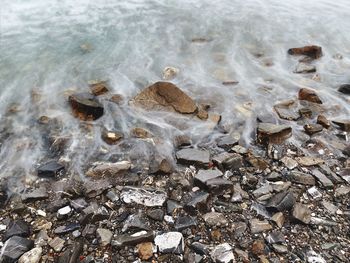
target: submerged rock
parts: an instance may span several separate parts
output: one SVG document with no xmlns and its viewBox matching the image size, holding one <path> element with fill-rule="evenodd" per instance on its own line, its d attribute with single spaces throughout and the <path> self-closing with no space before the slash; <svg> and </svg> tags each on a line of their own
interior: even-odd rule
<svg viewBox="0 0 350 263">
<path fill-rule="evenodd" d="M 317 59 L 321 57 L 322 55 L 322 49 L 320 46 L 314 45 L 310 45 L 312 46 L 307 46 L 295 48 L 292 48 L 288 50 L 288 54 L 293 55 L 302 55 L 307 56 L 313 59 Z"/>
<path fill-rule="evenodd" d="M 321 100 L 314 90 L 306 88 L 301 88 L 299 91 L 298 96 L 299 100 L 304 100 L 315 103 L 320 104 L 322 104 L 322 102 Z"/>
<path fill-rule="evenodd" d="M 257 139 L 259 143 L 266 144 L 271 144 L 269 143 L 276 144 L 280 144 L 284 142 L 284 141 L 292 136 L 292 129 L 290 126 L 286 125 L 279 125 L 268 123 L 259 123 L 257 129 Z"/>
<path fill-rule="evenodd" d="M 176 152 L 176 156 L 178 163 L 187 165 L 189 164 L 201 166 L 206 166 L 210 163 L 209 162 L 210 155 L 208 151 L 190 148 L 186 148 L 188 149 L 182 149 Z"/>
<path fill-rule="evenodd" d="M 324 128 L 328 129 L 331 125 L 330 121 L 323 115 L 318 115 L 317 120 L 317 124 L 319 124 L 323 126 Z"/>
<path fill-rule="evenodd" d="M 294 71 L 294 73 L 302 74 L 307 73 L 312 73 L 316 72 L 316 67 L 313 65 L 308 64 L 304 63 L 299 63 Z"/>
<path fill-rule="evenodd" d="M 186 94 L 176 86 L 169 82 L 157 82 L 142 91 L 131 101 L 133 105 L 139 106 L 148 110 L 164 110 L 164 109 L 181 113 L 186 114 L 194 113 L 197 109 L 195 102 Z"/>
<path fill-rule="evenodd" d="M 345 84 L 341 85 L 338 89 L 338 91 L 344 94 L 349 95 L 350 95 L 350 84 Z"/>
<path fill-rule="evenodd" d="M 323 126 L 319 124 L 305 124 L 304 127 L 305 132 L 309 135 L 311 136 L 312 135 L 316 133 L 318 133 L 322 131 L 323 130 Z"/>
<path fill-rule="evenodd" d="M 117 143 L 123 138 L 123 134 L 117 131 L 113 131 L 103 130 L 101 136 L 104 141 L 108 144 L 112 145 Z"/>
<path fill-rule="evenodd" d="M 93 95 L 98 96 L 106 93 L 110 90 L 108 90 L 106 81 L 91 81 L 87 84 L 89 84 L 91 92 Z"/>
<path fill-rule="evenodd" d="M 331 122 L 338 126 L 341 130 L 349 132 L 350 130 L 350 120 L 334 120 Z"/>
<path fill-rule="evenodd" d="M 26 252 L 30 250 L 33 247 L 34 243 L 33 241 L 17 236 L 13 236 L 7 240 L 1 250 L 1 259 L 0 257 L 1 262 L 8 263 L 14 263 L 18 259 Z"/>
<path fill-rule="evenodd" d="M 164 80 L 170 80 L 176 77 L 176 76 L 179 72 L 180 70 L 178 68 L 172 67 L 165 67 L 163 71 L 163 76 L 162 76 Z"/>
<path fill-rule="evenodd" d="M 74 116 L 82 120 L 95 120 L 99 118 L 103 115 L 104 111 L 103 105 L 99 102 L 95 96 L 89 93 L 75 93 L 77 94 L 70 95 L 69 98 L 69 102 L 72 108 Z"/>
<path fill-rule="evenodd" d="M 122 161 L 114 163 L 103 162 L 95 163 L 86 173 L 87 176 L 96 178 L 97 177 L 113 177 L 119 175 L 128 170 L 131 168 L 131 163 L 128 161 Z"/>
<path fill-rule="evenodd" d="M 288 100 L 275 105 L 274 108 L 278 115 L 281 119 L 290 120 L 297 120 L 301 117 L 300 114 L 293 106 L 295 106 L 295 101 L 293 100 Z"/>
</svg>

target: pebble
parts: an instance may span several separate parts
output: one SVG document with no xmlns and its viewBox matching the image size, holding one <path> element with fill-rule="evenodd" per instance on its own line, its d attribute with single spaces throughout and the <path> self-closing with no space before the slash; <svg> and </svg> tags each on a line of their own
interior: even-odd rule
<svg viewBox="0 0 350 263">
<path fill-rule="evenodd" d="M 168 232 L 163 234 L 155 236 L 154 242 L 157 247 L 159 252 L 163 253 L 167 253 L 182 254 L 184 250 L 184 246 L 183 235 L 179 232 Z"/>
</svg>

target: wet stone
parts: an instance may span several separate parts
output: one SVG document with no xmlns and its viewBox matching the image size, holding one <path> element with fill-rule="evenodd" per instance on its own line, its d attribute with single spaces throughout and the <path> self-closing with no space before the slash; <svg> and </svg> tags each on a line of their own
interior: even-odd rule
<svg viewBox="0 0 350 263">
<path fill-rule="evenodd" d="M 311 185 L 311 186 L 315 185 L 315 178 L 311 175 L 304 173 L 295 171 L 291 171 L 289 176 L 291 181 L 295 183 L 306 185 Z"/>
<path fill-rule="evenodd" d="M 350 95 L 350 84 L 344 84 L 342 85 L 338 88 L 338 90 L 339 92 L 347 95 Z"/>
<path fill-rule="evenodd" d="M 332 123 L 334 124 L 342 130 L 348 132 L 350 131 L 350 120 L 333 120 Z"/>
<path fill-rule="evenodd" d="M 298 96 L 299 100 L 304 100 L 315 103 L 320 104 L 322 104 L 322 102 L 318 95 L 317 95 L 315 91 L 307 88 L 303 88 L 299 90 Z"/>
<path fill-rule="evenodd" d="M 64 170 L 64 166 L 60 164 L 55 161 L 51 161 L 41 165 L 38 169 L 38 176 L 41 177 L 47 177 L 54 178 L 59 176 L 62 175 L 62 174 Z"/>
<path fill-rule="evenodd" d="M 283 142 L 287 139 L 292 136 L 292 129 L 290 126 L 284 125 L 279 125 L 268 123 L 260 123 L 258 124 L 257 133 L 257 139 L 259 143 L 266 144 L 279 144 Z"/>
<path fill-rule="evenodd" d="M 123 189 L 120 197 L 123 202 L 127 204 L 134 203 L 140 204 L 149 207 L 159 206 L 163 206 L 163 205 L 167 199 L 167 193 L 163 191 L 151 189 L 147 189 L 132 187 L 124 187 Z"/>
<path fill-rule="evenodd" d="M 180 216 L 175 220 L 175 224 L 174 227 L 176 231 L 182 231 L 186 229 L 188 229 L 197 225 L 197 222 L 195 218 L 190 216 Z"/>
<path fill-rule="evenodd" d="M 49 241 L 48 244 L 55 252 L 59 252 L 63 249 L 65 241 L 62 239 L 58 237 L 55 237 L 55 238 Z"/>
<path fill-rule="evenodd" d="M 43 249 L 40 247 L 36 247 L 28 251 L 21 256 L 18 261 L 18 263 L 39 263 L 39 261 L 40 261 Z"/>
<path fill-rule="evenodd" d="M 291 100 L 290 101 L 286 101 L 275 105 L 274 108 L 278 115 L 281 119 L 290 120 L 297 120 L 301 117 L 298 111 L 296 111 L 295 106 L 295 101 Z"/>
<path fill-rule="evenodd" d="M 89 84 L 91 92 L 93 95 L 98 96 L 106 93 L 110 90 L 108 90 L 106 81 L 92 81 L 94 82 L 90 82 Z"/>
<path fill-rule="evenodd" d="M 102 139 L 108 144 L 112 145 L 116 144 L 123 138 L 123 134 L 117 131 L 113 131 L 103 130 L 101 136 Z"/>
<path fill-rule="evenodd" d="M 274 209 L 281 212 L 286 211 L 288 211 L 292 209 L 294 204 L 295 204 L 295 199 L 293 195 L 290 191 L 285 191 L 287 192 L 282 192 L 274 195 L 271 199 L 269 199 L 266 205 L 266 207 L 270 209 Z"/>
<path fill-rule="evenodd" d="M 300 203 L 296 203 L 294 206 L 292 213 L 293 218 L 305 224 L 309 224 L 311 220 L 311 211 L 307 206 Z"/>
<path fill-rule="evenodd" d="M 228 263 L 236 261 L 233 253 L 232 248 L 228 243 L 224 243 L 217 246 L 211 251 L 210 255 L 212 259 L 215 263 Z"/>
<path fill-rule="evenodd" d="M 8 229 L 5 234 L 4 239 L 5 240 L 9 239 L 10 237 L 15 236 L 27 237 L 30 235 L 30 231 L 29 226 L 25 221 L 19 219 L 19 220 L 12 221 L 8 226 Z"/>
<path fill-rule="evenodd" d="M 306 167 L 318 165 L 324 163 L 324 160 L 320 158 L 308 156 L 304 156 L 302 157 L 297 157 L 296 160 L 301 166 L 306 166 Z"/>
<path fill-rule="evenodd" d="M 197 165 L 203 167 L 204 165 L 204 167 L 208 166 L 209 162 L 210 155 L 208 151 L 196 149 L 188 148 L 187 149 L 183 149 L 176 152 L 176 156 L 178 163 L 186 165 Z"/>
<path fill-rule="evenodd" d="M 22 197 L 21 197 L 23 202 L 28 202 L 33 201 L 46 199 L 49 197 L 48 194 L 47 189 L 43 187 L 41 187 L 27 192 L 22 195 Z"/>
<path fill-rule="evenodd" d="M 306 73 L 312 73 L 316 72 L 316 66 L 305 63 L 299 63 L 296 68 L 294 72 L 295 73 L 301 74 Z"/>
<path fill-rule="evenodd" d="M 119 176 L 130 169 L 132 164 L 128 161 L 121 161 L 119 162 L 112 163 L 108 162 L 101 162 L 93 164 L 93 165 L 86 173 L 87 176 L 96 178 L 105 177 L 112 177 Z"/>
<path fill-rule="evenodd" d="M 190 146 L 192 143 L 191 138 L 189 136 L 185 135 L 177 135 L 176 137 L 175 135 L 174 142 L 174 146 L 177 148 L 188 146 Z"/>
<path fill-rule="evenodd" d="M 157 247 L 159 252 L 162 253 L 167 253 L 182 254 L 184 250 L 184 244 L 183 235 L 179 232 L 169 232 L 155 236 L 154 242 Z"/>
<path fill-rule="evenodd" d="M 253 218 L 255 219 L 250 220 L 250 227 L 252 234 L 254 234 L 270 230 L 272 229 L 272 226 L 267 222 L 269 221 L 265 220 L 260 221 L 259 219 Z"/>
<path fill-rule="evenodd" d="M 150 242 L 154 240 L 154 232 L 152 231 L 146 231 L 142 230 L 144 231 L 137 232 L 133 234 L 127 234 L 117 235 L 112 241 L 112 246 L 120 247 L 137 245 L 137 244 L 145 242 Z"/>
<path fill-rule="evenodd" d="M 30 240 L 18 236 L 14 236 L 10 238 L 9 238 L 4 244 L 1 250 L 1 262 L 8 263 L 14 263 L 19 258 L 26 252 L 33 248 L 34 243 Z"/>
<path fill-rule="evenodd" d="M 104 110 L 103 105 L 99 102 L 95 96 L 89 93 L 77 93 L 70 96 L 69 97 L 69 102 L 72 108 L 73 112 L 74 115 L 82 120 L 95 120 L 103 116 Z"/>
<path fill-rule="evenodd" d="M 323 130 L 323 126 L 319 124 L 306 124 L 305 126 L 304 124 L 304 129 L 307 134 L 311 136 L 311 135 L 321 132 Z"/>
<path fill-rule="evenodd" d="M 217 140 L 217 143 L 218 147 L 225 149 L 227 151 L 228 151 L 235 145 L 237 145 L 240 139 L 240 135 L 237 133 L 232 133 L 234 134 L 227 135 L 222 137 Z"/>
<path fill-rule="evenodd" d="M 319 124 L 323 126 L 324 128 L 328 129 L 331 125 L 330 121 L 323 115 L 318 115 L 317 120 L 317 124 Z"/>
<path fill-rule="evenodd" d="M 228 221 L 224 215 L 224 214 L 216 212 L 210 212 L 203 215 L 204 222 L 205 220 L 206 225 L 213 227 L 214 226 L 219 226 L 223 227 L 227 225 L 228 223 Z"/>
<path fill-rule="evenodd" d="M 312 45 L 311 46 L 307 46 L 295 48 L 292 48 L 288 50 L 288 54 L 293 55 L 303 55 L 309 57 L 313 59 L 317 59 L 321 57 L 322 55 L 322 49 L 320 46 Z"/>
<path fill-rule="evenodd" d="M 222 176 L 223 174 L 220 170 L 214 169 L 212 170 L 199 170 L 197 174 L 195 175 L 194 179 L 194 183 L 197 185 L 201 186 L 205 186 L 207 181 L 211 179 L 217 178 Z"/>
<path fill-rule="evenodd" d="M 300 115 L 304 118 L 310 118 L 308 119 L 312 118 L 313 113 L 311 108 L 305 107 L 307 108 L 300 108 L 299 111 Z"/>
</svg>

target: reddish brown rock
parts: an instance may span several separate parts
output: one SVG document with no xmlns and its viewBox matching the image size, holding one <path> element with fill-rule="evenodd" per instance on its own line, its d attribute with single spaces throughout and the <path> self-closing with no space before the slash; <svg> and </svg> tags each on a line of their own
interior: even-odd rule
<svg viewBox="0 0 350 263">
<path fill-rule="evenodd" d="M 312 45 L 311 46 L 307 46 L 295 48 L 292 48 L 288 50 L 288 54 L 293 55 L 304 55 L 309 57 L 313 59 L 317 59 L 321 57 L 322 55 L 322 49 L 320 46 Z"/>
<path fill-rule="evenodd" d="M 265 144 L 271 144 L 269 143 L 276 144 L 280 144 L 284 142 L 287 139 L 292 136 L 292 129 L 290 126 L 286 125 L 279 125 L 268 123 L 259 123 L 257 129 L 257 139 L 258 143 Z"/>
<path fill-rule="evenodd" d="M 320 104 L 322 104 L 322 102 L 320 98 L 318 96 L 315 91 L 307 88 L 301 88 L 299 91 L 298 96 L 299 100 L 304 100 L 315 103 Z"/>
<path fill-rule="evenodd" d="M 264 240 L 260 240 L 262 239 L 258 240 L 255 240 L 252 245 L 251 250 L 252 253 L 257 256 L 262 255 L 265 253 L 265 244 Z"/>
<path fill-rule="evenodd" d="M 82 120 L 95 120 L 99 118 L 103 115 L 104 111 L 103 105 L 99 102 L 95 96 L 89 93 L 77 93 L 69 96 L 69 102 L 71 106 L 74 116 Z"/>
<path fill-rule="evenodd" d="M 108 90 L 106 82 L 102 81 L 98 81 L 100 82 L 93 82 L 89 83 L 90 89 L 92 94 L 96 96 L 98 96 L 106 93 L 110 90 Z"/>
<path fill-rule="evenodd" d="M 328 129 L 330 126 L 331 125 L 329 120 L 323 115 L 319 115 L 317 118 L 317 124 L 319 124 L 323 126 L 324 128 Z"/>
<path fill-rule="evenodd" d="M 156 83 L 148 87 L 139 93 L 130 103 L 148 110 L 164 110 L 174 111 L 185 114 L 189 114 L 194 113 L 197 109 L 195 102 L 191 98 L 175 85 L 169 82 L 156 82 Z"/>
<path fill-rule="evenodd" d="M 309 135 L 310 135 L 310 136 L 314 134 L 322 131 L 323 130 L 323 126 L 319 124 L 305 124 L 304 127 L 305 132 Z"/>
<path fill-rule="evenodd" d="M 137 245 L 138 253 L 141 260 L 148 260 L 153 257 L 153 246 L 152 242 L 146 242 Z"/>
</svg>

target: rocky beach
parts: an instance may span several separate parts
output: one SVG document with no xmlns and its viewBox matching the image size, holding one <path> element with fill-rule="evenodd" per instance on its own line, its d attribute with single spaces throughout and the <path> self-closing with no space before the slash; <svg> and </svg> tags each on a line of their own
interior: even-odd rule
<svg viewBox="0 0 350 263">
<path fill-rule="evenodd" d="M 176 4 L 159 1 L 131 1 L 127 4 L 104 1 L 76 6 L 65 1 L 50 4 L 50 10 L 36 0 L 8 2 L 0 16 L 0 55 L 3 62 L 0 68 L 0 117 L 0 263 L 67 263 L 172 262 L 205 263 L 260 262 L 264 263 L 301 262 L 316 263 L 350 262 L 350 65 L 349 36 L 331 32 L 332 23 L 350 25 L 346 0 L 332 5 L 326 0 L 303 5 L 299 0 L 294 4 L 271 1 L 271 6 L 261 1 L 247 1 L 246 5 L 224 1 L 215 3 L 192 1 Z M 298 26 L 294 34 L 286 33 L 288 26 L 269 24 L 271 19 L 294 20 Z M 308 14 L 311 7 L 324 16 L 326 23 L 318 25 L 319 17 Z M 258 15 L 259 6 L 263 12 L 252 25 L 252 15 Z M 265 35 L 258 34 L 260 27 L 266 29 Z M 209 17 L 219 13 L 221 17 Z"/>
</svg>

